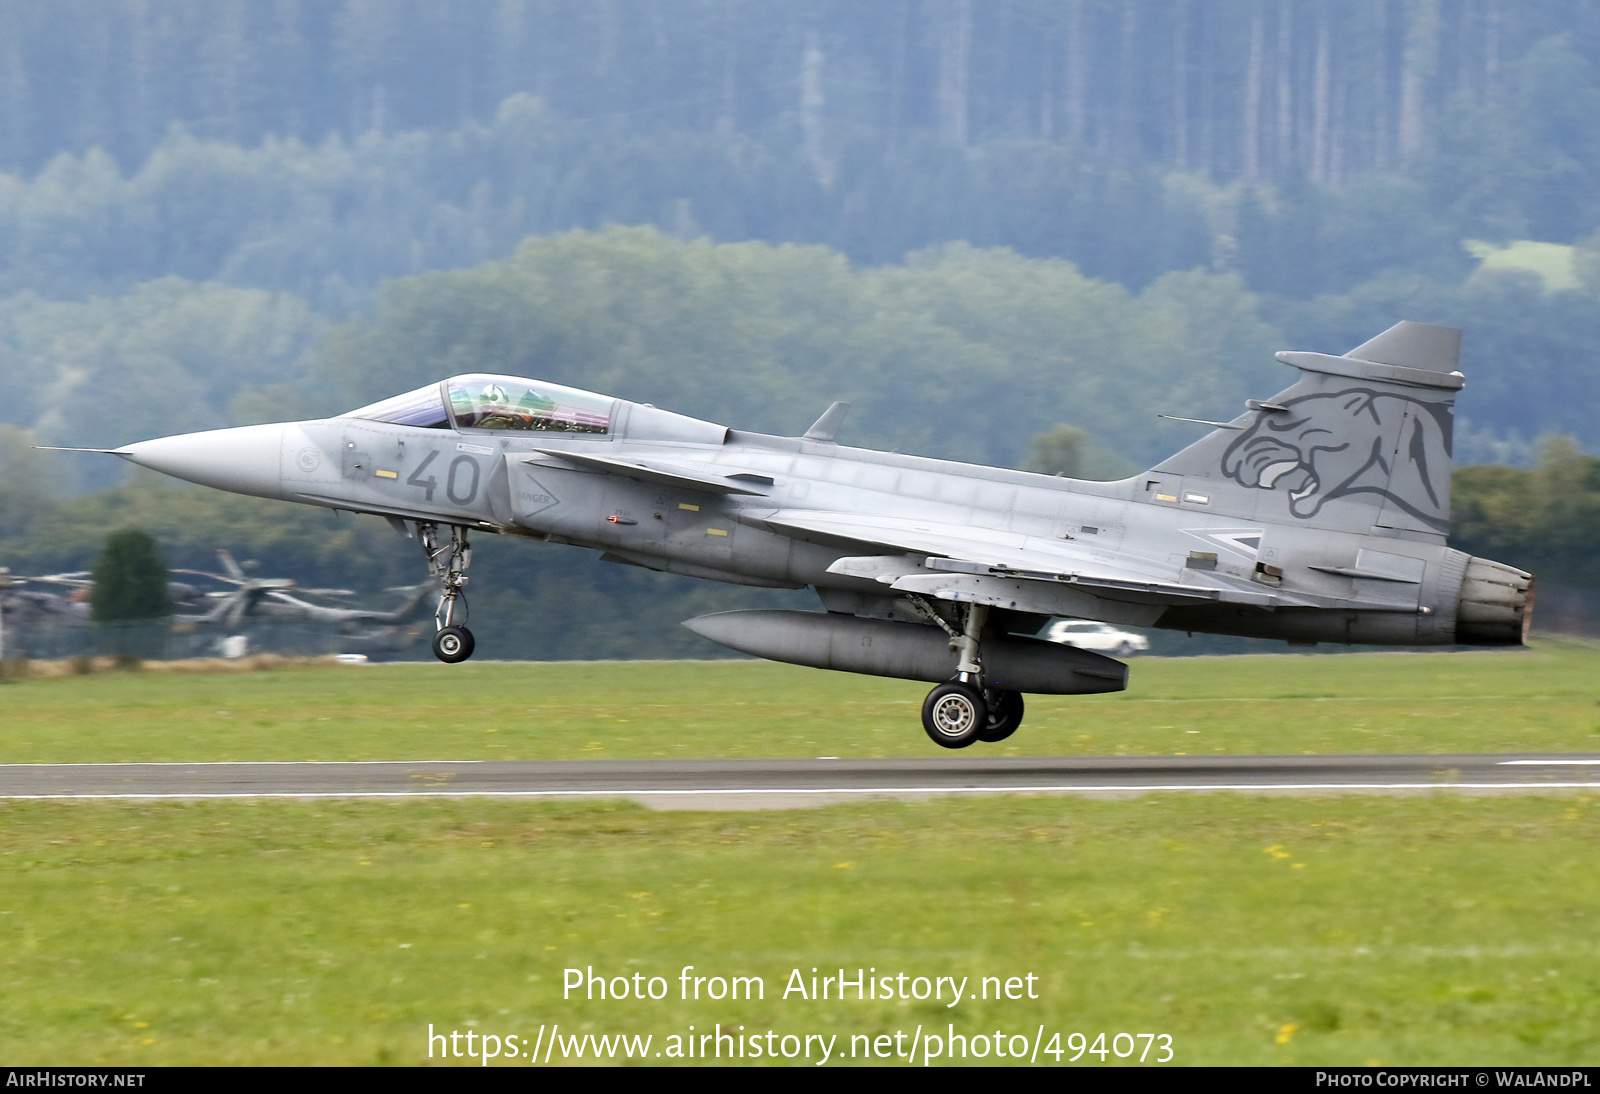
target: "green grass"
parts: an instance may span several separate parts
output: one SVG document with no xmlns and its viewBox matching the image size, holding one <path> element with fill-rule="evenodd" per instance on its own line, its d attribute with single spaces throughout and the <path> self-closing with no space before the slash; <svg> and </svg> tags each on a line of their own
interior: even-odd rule
<svg viewBox="0 0 1600 1094">
<path fill-rule="evenodd" d="M 805 756 L 872 757 L 945 754 L 925 739 L 917 720 L 927 685 L 756 662 L 680 662 L 403 664 L 296 668 L 254 673 L 116 673 L 22 680 L 0 686 L 0 762 L 427 759 L 528 759 Z M 1135 659 L 1128 691 L 1112 696 L 1029 697 L 1024 727 L 1001 747 L 976 747 L 974 755 L 1139 755 L 1188 753 L 1600 751 L 1600 647 L 1572 642 L 1504 652 Z"/>
<path fill-rule="evenodd" d="M 435 800 L 392 803 L 12 803 L 0 805 L 0 1057 L 12 1064 L 426 1063 L 426 1026 L 533 1037 L 544 1022 L 571 1032 L 667 1034 L 727 1026 L 849 1036 L 955 1025 L 957 1032 L 1170 1033 L 1179 1063 L 1591 1064 L 1600 1059 L 1600 881 L 1592 867 L 1600 810 L 1592 797 L 1254 798 L 1223 795 L 1132 800 L 992 799 L 742 814 L 651 813 L 633 806 Z M 1037 976 L 1038 1000 L 937 1003 L 782 999 L 789 971 L 845 967 L 933 976 Z M 673 989 L 663 1002 L 562 1000 L 563 969 L 591 967 L 608 975 L 662 975 Z M 679 1002 L 677 974 L 687 964 L 703 975 L 762 975 L 763 1002 Z"/>
<path fill-rule="evenodd" d="M 737 814 L 655 813 L 628 804 L 557 804 L 483 799 L 398 801 L 0 802 L 0 1059 L 12 1064 L 427 1063 L 426 1026 L 531 1037 L 551 1022 L 572 1033 L 678 1034 L 722 1025 L 849 1037 L 955 1024 L 957 1033 L 1170 1033 L 1180 1063 L 1600 1063 L 1599 800 L 1580 794 L 1475 797 L 1440 793 L 1414 796 L 1003 798 Z M 923 686 L 745 662 L 310 668 L 253 673 L 125 673 L 7 683 L 0 690 L 0 760 L 503 758 L 748 755 L 940 755 L 915 723 Z M 1028 724 L 1006 747 L 971 754 L 1600 750 L 1595 647 L 1546 644 L 1527 652 L 1136 660 L 1126 695 L 1031 700 Z M 929 975 L 1039 977 L 1039 999 L 934 1003 L 781 999 L 792 968 Z M 563 969 L 590 966 L 607 975 L 662 975 L 674 994 L 660 1002 L 562 1000 Z M 703 975 L 762 975 L 765 1001 L 677 1001 L 677 973 L 687 964 Z"/>
<path fill-rule="evenodd" d="M 1580 282 L 1574 270 L 1574 246 L 1527 240 L 1519 240 L 1501 248 L 1479 241 L 1468 241 L 1464 246 L 1471 255 L 1480 260 L 1481 268 L 1528 270 L 1539 274 L 1544 279 L 1546 291 L 1571 290 L 1581 288 Z"/>
</svg>

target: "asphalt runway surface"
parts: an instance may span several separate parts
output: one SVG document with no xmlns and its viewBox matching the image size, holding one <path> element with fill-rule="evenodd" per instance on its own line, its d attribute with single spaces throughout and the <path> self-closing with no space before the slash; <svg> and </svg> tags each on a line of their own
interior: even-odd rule
<svg viewBox="0 0 1600 1094">
<path fill-rule="evenodd" d="M 701 809 L 789 808 L 853 800 L 918 799 L 954 795 L 1010 793 L 1104 795 L 1213 791 L 1304 793 L 1448 791 L 1490 793 L 1600 789 L 1600 754 L 1522 754 L 1514 755 L 1354 755 L 1110 757 L 1084 758 L 951 756 L 938 758 L 737 760 L 245 762 L 0 765 L 0 799 L 151 799 L 483 796 L 540 799 L 624 798 L 656 808 Z"/>
</svg>

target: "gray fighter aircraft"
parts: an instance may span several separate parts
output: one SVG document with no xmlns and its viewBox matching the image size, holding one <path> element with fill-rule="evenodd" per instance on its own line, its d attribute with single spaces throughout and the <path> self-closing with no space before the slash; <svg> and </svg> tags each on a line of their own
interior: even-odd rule
<svg viewBox="0 0 1600 1094">
<path fill-rule="evenodd" d="M 1023 719 L 1023 693 L 1082 694 L 1125 689 L 1127 666 L 1108 657 L 1031 638 L 1051 616 L 1071 616 L 1125 625 L 1283 639 L 1293 642 L 1520 645 L 1533 601 L 1530 574 L 1447 547 L 1453 402 L 1459 388 L 1459 330 L 1404 321 L 1342 356 L 1296 351 L 1276 355 L 1300 374 L 1291 386 L 1224 423 L 1182 418 L 1212 427 L 1202 438 L 1145 473 L 1116 482 L 1083 481 L 840 446 L 834 439 L 849 404 L 835 402 L 801 438 L 760 435 L 541 380 L 463 374 L 326 420 L 235 428 L 149 440 L 113 450 L 133 463 L 223 490 L 380 515 L 419 541 L 441 591 L 433 649 L 447 663 L 472 655 L 464 592 L 473 530 L 598 549 L 604 560 L 743 585 L 817 589 L 824 611 L 733 611 L 687 620 L 689 629 L 736 650 L 796 664 L 936 683 L 922 708 L 925 731 L 947 748 L 1007 738 Z"/>
</svg>

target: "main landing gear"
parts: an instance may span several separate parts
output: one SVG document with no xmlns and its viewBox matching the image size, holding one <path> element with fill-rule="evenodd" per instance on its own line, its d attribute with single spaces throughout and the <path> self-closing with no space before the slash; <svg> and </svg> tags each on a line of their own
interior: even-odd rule
<svg viewBox="0 0 1600 1094">
<path fill-rule="evenodd" d="M 980 636 L 989 611 L 986 605 L 973 604 L 967 608 L 962 630 L 958 631 L 924 604 L 926 613 L 950 634 L 952 648 L 960 654 L 956 678 L 933 689 L 924 702 L 922 716 L 925 731 L 935 744 L 952 749 L 963 748 L 977 741 L 998 742 L 1010 737 L 1020 725 L 1024 715 L 1024 702 L 1021 693 L 982 686 Z"/>
<path fill-rule="evenodd" d="M 1011 736 L 1022 723 L 1025 702 L 1019 692 L 981 688 L 956 680 L 937 686 L 929 694 L 923 705 L 923 725 L 930 739 L 944 748 L 963 748 L 976 742 L 999 742 Z"/>
<path fill-rule="evenodd" d="M 470 564 L 471 550 L 465 526 L 449 525 L 449 542 L 439 543 L 439 526 L 431 522 L 417 522 L 417 535 L 429 567 L 430 575 L 441 582 L 441 597 L 436 613 L 436 633 L 432 642 L 433 654 L 445 663 L 459 663 L 469 658 L 474 651 L 475 641 L 472 633 L 465 625 L 469 610 L 463 589 L 468 579 L 464 573 Z"/>
</svg>

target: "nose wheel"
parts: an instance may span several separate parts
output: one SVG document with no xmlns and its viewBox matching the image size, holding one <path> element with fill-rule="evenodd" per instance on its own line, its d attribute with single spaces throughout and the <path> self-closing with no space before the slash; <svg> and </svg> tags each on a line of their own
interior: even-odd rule
<svg viewBox="0 0 1600 1094">
<path fill-rule="evenodd" d="M 467 659 L 471 656 L 475 647 L 475 641 L 471 631 L 464 626 L 447 626 L 437 632 L 432 642 L 432 648 L 435 656 L 441 661 L 447 663 L 458 663 Z"/>
<path fill-rule="evenodd" d="M 429 567 L 430 575 L 440 580 L 441 594 L 435 617 L 437 630 L 432 643 L 433 654 L 444 663 L 458 663 L 470 658 L 475 648 L 474 635 L 465 625 L 469 610 L 463 588 L 468 580 L 465 572 L 470 564 L 471 550 L 466 527 L 449 525 L 449 542 L 440 543 L 439 525 L 428 522 L 418 522 L 417 535 Z"/>
</svg>

